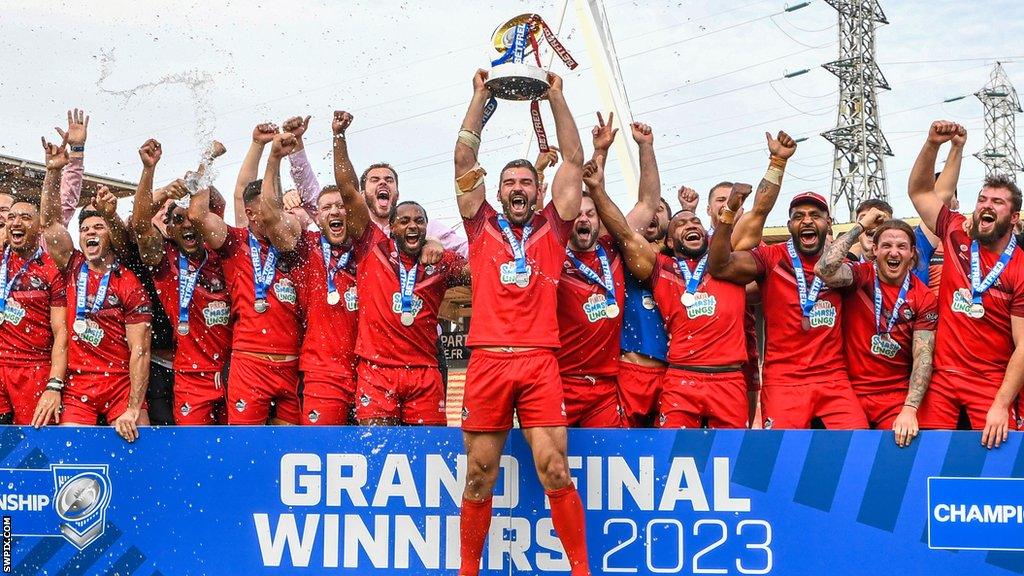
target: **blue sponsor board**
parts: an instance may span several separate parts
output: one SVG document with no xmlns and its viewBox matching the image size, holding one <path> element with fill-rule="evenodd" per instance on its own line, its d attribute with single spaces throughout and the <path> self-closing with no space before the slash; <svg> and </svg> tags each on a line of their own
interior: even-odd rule
<svg viewBox="0 0 1024 576">
<path fill-rule="evenodd" d="M 929 546 L 936 549 L 1003 550 L 1024 551 L 1024 478 L 961 478 L 935 477 L 928 479 Z"/>
<path fill-rule="evenodd" d="M 271 427 L 143 429 L 139 441 L 129 446 L 107 428 L 5 428 L 0 431 L 0 510 L 11 553 L 3 559 L 14 574 L 252 574 L 455 575 L 459 562 L 458 508 L 465 471 L 460 431 L 441 428 L 313 428 Z M 591 567 L 595 574 L 857 574 L 883 572 L 918 574 L 1024 574 L 1024 552 L 991 550 L 939 551 L 928 543 L 963 545 L 978 537 L 1001 542 L 1004 532 L 975 536 L 975 526 L 937 533 L 932 516 L 937 504 L 1009 504 L 1019 499 L 1018 481 L 946 482 L 948 478 L 1024 478 L 1024 454 L 1019 433 L 997 451 L 980 447 L 980 433 L 924 432 L 909 449 L 898 449 L 887 432 L 780 431 L 571 431 L 570 466 L 586 510 Z M 483 575 L 569 573 L 522 435 L 512 433 L 495 496 L 495 516 L 483 560 Z"/>
</svg>

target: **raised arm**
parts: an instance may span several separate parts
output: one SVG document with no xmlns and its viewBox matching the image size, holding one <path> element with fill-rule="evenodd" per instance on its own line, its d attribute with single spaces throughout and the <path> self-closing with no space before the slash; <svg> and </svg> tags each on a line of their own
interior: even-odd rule
<svg viewBox="0 0 1024 576">
<path fill-rule="evenodd" d="M 290 168 L 290 174 L 294 183 L 301 201 L 302 208 L 313 218 L 316 212 L 316 200 L 321 189 L 320 184 L 304 150 L 303 136 L 309 126 L 310 116 L 303 118 L 299 116 L 287 119 L 282 126 L 282 131 L 293 134 L 296 139 L 296 148 L 288 157 Z M 286 205 L 286 209 L 292 207 Z"/>
<path fill-rule="evenodd" d="M 66 268 L 74 249 L 71 237 L 62 219 L 61 207 L 59 195 L 59 181 L 61 169 L 66 166 L 69 160 L 67 148 L 63 142 L 59 145 L 48 143 L 43 137 L 42 144 L 44 148 L 46 172 L 41 193 L 40 209 L 41 221 L 44 242 L 48 252 L 62 271 Z"/>
<path fill-rule="evenodd" d="M 359 189 L 359 180 L 348 153 L 345 133 L 355 117 L 345 111 L 335 111 L 332 123 L 334 158 L 334 171 L 336 184 L 346 210 L 346 226 L 350 238 L 357 238 L 361 236 L 366 228 L 370 223 L 370 214 L 364 198 Z"/>
<path fill-rule="evenodd" d="M 49 379 L 59 379 L 62 383 L 66 381 L 68 334 L 66 323 L 66 310 L 64 306 L 50 307 L 50 322 L 53 339 L 50 356 L 51 365 L 49 373 Z M 48 382 L 46 387 L 40 396 L 33 415 L 32 427 L 39 428 L 52 422 L 59 424 L 60 419 L 62 391 L 52 387 Z"/>
<path fill-rule="evenodd" d="M 846 261 L 846 257 L 852 246 L 857 243 L 862 234 L 870 234 L 886 220 L 886 214 L 877 208 L 872 208 L 862 214 L 862 215 L 849 231 L 839 237 L 827 247 L 815 267 L 815 275 L 821 278 L 827 286 L 835 288 L 849 286 L 853 281 L 853 272 L 851 264 Z"/>
<path fill-rule="evenodd" d="M 129 249 L 130 237 L 125 223 L 117 213 L 117 198 L 107 186 L 100 186 L 93 201 L 93 206 L 103 217 L 106 222 L 110 232 L 111 245 L 117 254 L 122 254 Z"/>
<path fill-rule="evenodd" d="M 67 226 L 76 210 L 80 199 L 84 174 L 84 150 L 87 137 L 87 130 L 89 119 L 84 110 L 76 109 L 67 111 L 68 128 L 66 132 L 58 128 L 54 128 L 70 148 L 70 161 L 61 174 L 60 195 L 63 225 Z"/>
<path fill-rule="evenodd" d="M 221 217 L 211 212 L 209 206 L 210 188 L 202 188 L 191 199 L 188 210 L 188 218 L 201 234 L 205 242 L 211 249 L 216 250 L 222 247 L 226 239 L 228 231 L 227 225 Z"/>
<path fill-rule="evenodd" d="M 937 154 L 940 146 L 957 135 L 966 137 L 966 130 L 958 124 L 946 121 L 934 121 L 930 127 L 927 139 L 918 156 L 910 175 L 908 185 L 908 194 L 923 223 L 934 234 L 938 217 L 943 205 L 943 200 L 936 192 L 936 181 L 934 175 L 934 171 Z M 956 184 L 952 182 L 954 190 Z"/>
<path fill-rule="evenodd" d="M 151 266 L 158 265 L 164 256 L 163 243 L 163 237 L 152 221 L 156 211 L 153 199 L 153 184 L 155 168 L 161 157 L 162 151 L 160 143 L 153 139 L 148 139 L 138 151 L 143 165 L 143 169 L 135 195 L 132 214 L 130 220 L 130 226 L 136 237 L 140 256 L 144 263 Z"/>
<path fill-rule="evenodd" d="M 584 155 L 577 126 L 563 94 L 563 80 L 557 75 L 548 71 L 547 75 L 550 87 L 547 94 L 547 99 L 550 105 L 556 128 L 556 137 L 562 153 L 562 161 L 551 183 L 551 200 L 563 221 L 578 217 L 582 198 L 582 178 Z"/>
<path fill-rule="evenodd" d="M 898 446 L 907 447 L 917 435 L 919 430 L 917 418 L 917 411 L 929 386 L 933 367 L 933 356 L 935 340 L 935 333 L 931 330 L 915 330 L 913 334 L 912 352 L 913 358 L 912 369 L 909 381 L 909 389 L 903 406 L 893 425 L 895 440 Z"/>
<path fill-rule="evenodd" d="M 633 276 L 642 281 L 650 278 L 656 263 L 656 254 L 651 246 L 640 233 L 631 226 L 621 211 L 609 197 L 605 188 L 603 168 L 596 158 L 584 164 L 583 180 L 603 224 L 616 240 L 629 270 Z"/>
<path fill-rule="evenodd" d="M 638 201 L 626 216 L 628 224 L 635 231 L 645 228 L 656 212 L 660 203 L 661 183 L 653 145 L 653 132 L 650 126 L 640 123 L 633 123 L 631 127 L 632 137 L 639 147 L 640 176 L 638 190 Z"/>
<path fill-rule="evenodd" d="M 112 424 L 120 435 L 128 442 L 134 442 L 138 437 L 138 430 L 137 426 L 148 386 L 151 342 L 151 328 L 149 323 L 135 323 L 126 325 L 126 338 L 130 351 L 129 367 L 131 384 L 127 410 Z"/>
<path fill-rule="evenodd" d="M 285 211 L 283 203 L 283 195 L 281 187 L 280 166 L 282 158 L 291 153 L 296 145 L 296 138 L 291 134 L 286 132 L 275 135 L 262 183 L 260 216 L 267 235 L 273 245 L 281 250 L 288 251 L 294 249 L 302 232 L 302 226 L 295 216 Z"/>
<path fill-rule="evenodd" d="M 1009 414 L 1010 409 L 1024 384 L 1024 317 L 1011 316 L 1011 330 L 1015 348 L 1006 368 L 1002 382 L 996 393 L 994 400 L 987 414 L 981 442 L 985 446 L 989 448 L 997 448 L 1008 439 L 1008 433 L 1010 429 Z"/>
<path fill-rule="evenodd" d="M 545 180 L 545 172 L 549 167 L 556 166 L 559 161 L 559 152 L 557 147 L 553 146 L 549 146 L 548 152 L 539 152 L 534 164 L 537 173 L 538 181 L 538 195 L 537 206 L 545 206 L 548 186 Z"/>
<path fill-rule="evenodd" d="M 725 206 L 720 214 L 719 225 L 712 237 L 709 249 L 709 258 L 707 264 L 707 270 L 714 278 L 740 284 L 747 284 L 757 279 L 758 269 L 754 256 L 748 250 L 734 251 L 732 237 L 734 220 L 736 213 L 742 206 L 745 199 L 751 192 L 750 184 L 735 183 Z"/>
<path fill-rule="evenodd" d="M 785 168 L 789 158 L 795 153 L 797 145 L 793 138 L 781 130 L 774 139 L 768 132 L 765 133 L 770 154 L 769 166 L 757 189 L 751 209 L 743 213 L 734 224 L 733 250 L 749 250 L 759 245 L 762 239 L 766 219 L 776 203 L 780 190 Z"/>
<path fill-rule="evenodd" d="M 478 155 L 483 127 L 483 120 L 486 104 L 492 94 L 485 84 L 488 77 L 488 71 L 478 69 L 473 78 L 473 95 L 460 129 L 454 151 L 456 197 L 460 213 L 463 218 L 470 218 L 476 215 L 485 200 L 485 188 L 484 177 L 487 173 L 478 162 Z"/>
<path fill-rule="evenodd" d="M 273 140 L 273 136 L 279 132 L 278 127 L 271 123 L 265 123 L 255 126 L 252 135 L 252 141 L 240 167 L 233 195 L 235 219 L 235 227 L 248 227 L 243 197 L 244 190 L 247 185 L 257 179 L 260 161 L 265 146 Z"/>
</svg>

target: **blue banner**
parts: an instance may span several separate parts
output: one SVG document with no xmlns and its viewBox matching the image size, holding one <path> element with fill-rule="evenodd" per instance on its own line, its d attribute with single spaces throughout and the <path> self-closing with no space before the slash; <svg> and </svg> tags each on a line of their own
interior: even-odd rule
<svg viewBox="0 0 1024 576">
<path fill-rule="evenodd" d="M 0 432 L 0 494 L 4 573 L 63 575 L 252 574 L 455 575 L 459 562 L 458 508 L 465 471 L 461 433 L 458 429 L 244 427 L 143 429 L 138 443 L 128 445 L 107 428 L 4 428 Z M 925 432 L 908 449 L 897 449 L 889 432 L 785 431 L 586 431 L 570 431 L 570 467 L 586 510 L 590 562 L 594 574 L 1020 574 L 1024 572 L 1024 459 L 1020 433 L 996 451 L 980 447 L 980 433 Z M 495 517 L 484 554 L 482 575 L 569 573 L 523 436 L 511 433 L 495 495 Z"/>
</svg>

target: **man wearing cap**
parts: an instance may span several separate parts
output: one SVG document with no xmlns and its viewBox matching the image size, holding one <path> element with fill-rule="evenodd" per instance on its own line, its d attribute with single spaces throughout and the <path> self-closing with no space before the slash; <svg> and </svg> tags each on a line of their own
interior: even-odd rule
<svg viewBox="0 0 1024 576">
<path fill-rule="evenodd" d="M 733 251 L 731 246 L 732 222 L 750 188 L 734 187 L 720 217 L 719 226 L 712 240 L 708 269 L 713 278 L 735 282 L 757 281 L 762 295 L 766 328 L 766 345 L 762 394 L 763 423 L 765 428 L 808 428 L 816 417 L 828 428 L 850 429 L 867 428 L 867 421 L 848 380 L 843 349 L 841 322 L 842 293 L 826 286 L 814 273 L 814 267 L 824 250 L 826 236 L 831 226 L 828 204 L 822 196 L 812 192 L 799 193 L 790 203 L 788 229 L 792 237 L 785 243 L 760 247 L 747 251 Z"/>
</svg>

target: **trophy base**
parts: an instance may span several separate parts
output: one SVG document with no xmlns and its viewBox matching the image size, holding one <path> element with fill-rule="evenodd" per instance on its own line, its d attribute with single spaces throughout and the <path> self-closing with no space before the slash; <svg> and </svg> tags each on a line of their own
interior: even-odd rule
<svg viewBox="0 0 1024 576">
<path fill-rule="evenodd" d="M 485 84 L 496 98 L 515 101 L 538 100 L 546 94 L 549 88 L 546 71 L 538 67 L 521 63 L 505 63 L 493 67 L 490 72 L 489 79 Z"/>
</svg>

